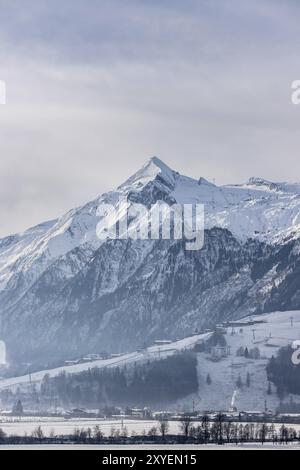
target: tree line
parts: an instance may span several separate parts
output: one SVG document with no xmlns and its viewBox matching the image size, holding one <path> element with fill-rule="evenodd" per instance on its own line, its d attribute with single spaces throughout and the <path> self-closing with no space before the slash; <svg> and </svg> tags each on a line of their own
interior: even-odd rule
<svg viewBox="0 0 300 470">
<path fill-rule="evenodd" d="M 148 431 L 139 435 L 134 432 L 129 436 L 126 426 L 119 429 L 112 428 L 109 435 L 105 436 L 98 424 L 91 428 L 75 428 L 72 434 L 63 436 L 56 435 L 54 429 L 47 437 L 44 433 L 40 425 L 30 435 L 20 436 L 7 436 L 0 428 L 0 445 L 9 444 L 103 444 L 131 444 L 154 443 L 189 443 L 202 445 L 213 444 L 223 445 L 230 444 L 258 443 L 264 445 L 267 441 L 275 444 L 288 444 L 294 442 L 300 442 L 300 433 L 293 428 L 283 425 L 277 428 L 274 424 L 269 425 L 265 423 L 236 423 L 225 420 L 227 419 L 220 412 L 212 423 L 208 416 L 204 415 L 200 421 L 196 423 L 192 422 L 189 418 L 184 419 L 180 422 L 178 434 L 173 434 L 169 433 L 169 421 L 163 417 Z"/>
</svg>

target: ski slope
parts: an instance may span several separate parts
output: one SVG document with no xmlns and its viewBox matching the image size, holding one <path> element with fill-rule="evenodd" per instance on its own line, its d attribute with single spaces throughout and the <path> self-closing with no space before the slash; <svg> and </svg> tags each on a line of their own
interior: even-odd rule
<svg viewBox="0 0 300 470">
<path fill-rule="evenodd" d="M 300 311 L 291 311 L 287 312 L 277 312 L 251 317 L 251 320 L 265 321 L 256 325 L 242 326 L 228 327 L 225 337 L 227 344 L 230 348 L 230 355 L 218 361 L 212 361 L 210 355 L 206 353 L 198 354 L 198 369 L 199 393 L 193 397 L 189 397 L 181 402 L 182 410 L 190 405 L 191 399 L 200 410 L 229 410 L 233 396 L 237 388 L 237 381 L 240 375 L 243 385 L 237 392 L 235 402 L 238 412 L 247 411 L 263 411 L 266 407 L 272 411 L 276 411 L 280 401 L 277 395 L 275 386 L 272 385 L 272 395 L 267 395 L 268 381 L 266 367 L 271 357 L 276 356 L 280 348 L 290 345 L 296 340 L 300 340 Z M 236 353 L 240 347 L 251 349 L 259 348 L 261 357 L 257 360 L 250 358 L 238 357 Z M 300 397 L 294 396 L 287 396 L 285 400 L 287 403 L 292 397 L 295 403 L 300 402 Z M 249 372 L 251 383 L 249 388 L 246 384 L 246 379 Z M 209 374 L 212 381 L 211 386 L 206 383 L 207 374 Z"/>
</svg>

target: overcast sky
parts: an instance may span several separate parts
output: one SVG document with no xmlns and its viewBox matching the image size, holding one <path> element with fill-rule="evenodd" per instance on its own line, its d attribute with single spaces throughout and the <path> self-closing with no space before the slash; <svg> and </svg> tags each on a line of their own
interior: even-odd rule
<svg viewBox="0 0 300 470">
<path fill-rule="evenodd" d="M 300 163 L 299 140 L 300 106 L 291 105 L 291 81 L 300 78 L 299 56 L 300 52 L 300 0 L 0 0 L 0 79 L 7 82 L 7 106 L 0 106 L 0 141 L 1 145 L 0 194 L 1 236 L 24 229 L 39 222 L 62 215 L 66 210 L 81 204 L 118 185 L 141 166 L 150 156 L 157 155 L 177 171 L 196 177 L 203 176 L 220 184 L 245 181 L 253 175 L 275 180 L 300 180 Z"/>
</svg>

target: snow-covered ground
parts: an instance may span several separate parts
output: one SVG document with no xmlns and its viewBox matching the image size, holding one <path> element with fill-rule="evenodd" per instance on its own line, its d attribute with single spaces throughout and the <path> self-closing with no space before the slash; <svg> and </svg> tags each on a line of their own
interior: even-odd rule
<svg viewBox="0 0 300 470">
<path fill-rule="evenodd" d="M 155 451 L 159 450 L 168 451 L 166 450 L 175 451 L 183 450 L 206 451 L 215 450 L 227 451 L 231 451 L 235 450 L 239 451 L 252 450 L 274 450 L 278 451 L 283 450 L 299 450 L 299 443 L 292 443 L 288 445 L 278 445 L 266 444 L 262 445 L 258 444 L 246 444 L 232 445 L 234 444 L 220 446 L 218 445 L 163 445 L 158 446 L 156 445 L 140 445 L 130 446 L 132 445 L 124 446 L 120 445 L 110 446 L 86 445 L 15 445 L 1 446 L 0 450 L 8 451 L 23 450 L 68 450 L 72 451 L 76 450 L 98 451 L 140 450 L 144 450 Z"/>
<path fill-rule="evenodd" d="M 268 385 L 266 370 L 266 365 L 273 354 L 275 357 L 280 347 L 286 346 L 296 340 L 300 339 L 300 311 L 278 312 L 252 317 L 253 320 L 262 320 L 266 322 L 252 326 L 227 328 L 226 340 L 231 352 L 230 356 L 214 363 L 207 354 L 198 354 L 199 394 L 182 401 L 180 405 L 183 409 L 190 406 L 192 399 L 197 409 L 206 410 L 229 410 L 233 393 L 237 389 L 236 383 L 240 374 L 244 386 L 237 393 L 235 405 L 239 411 L 264 411 L 266 407 L 274 411 L 280 405 L 274 386 L 272 395 L 267 395 Z M 258 347 L 261 354 L 261 360 L 247 359 L 243 357 L 237 357 L 236 352 L 242 346 L 251 349 Z M 246 387 L 246 379 L 248 371 L 251 378 L 250 388 Z M 212 385 L 206 383 L 207 373 L 211 375 Z M 298 397 L 293 397 L 296 402 Z"/>
<path fill-rule="evenodd" d="M 44 370 L 34 373 L 29 377 L 28 375 L 24 376 L 6 379 L 0 381 L 0 389 L 8 388 L 13 389 L 19 386 L 26 386 L 34 383 L 39 384 L 47 373 L 50 377 L 54 377 L 64 372 L 75 374 L 91 368 L 121 367 L 136 362 L 144 362 L 150 360 L 167 357 L 174 354 L 179 351 L 191 349 L 200 341 L 206 341 L 211 336 L 211 332 L 199 335 L 194 335 L 169 344 L 160 345 L 156 345 L 139 352 L 138 351 L 105 360 L 99 360 L 68 366 L 64 366 L 57 368 L 48 370 Z"/>
<path fill-rule="evenodd" d="M 30 434 L 40 425 L 45 435 L 49 435 L 53 430 L 56 435 L 68 435 L 73 433 L 75 428 L 89 428 L 93 429 L 96 425 L 100 426 L 101 430 L 105 436 L 111 435 L 112 428 L 116 431 L 122 431 L 126 428 L 130 436 L 134 433 L 141 435 L 145 432 L 148 433 L 150 429 L 158 425 L 158 423 L 152 420 L 126 420 L 122 421 L 121 419 L 111 420 L 87 419 L 70 419 L 70 420 L 58 418 L 12 418 L 0 417 L 0 428 L 8 435 L 19 435 L 23 436 L 25 433 Z M 177 434 L 181 433 L 178 421 L 172 421 L 170 423 L 169 434 Z"/>
</svg>

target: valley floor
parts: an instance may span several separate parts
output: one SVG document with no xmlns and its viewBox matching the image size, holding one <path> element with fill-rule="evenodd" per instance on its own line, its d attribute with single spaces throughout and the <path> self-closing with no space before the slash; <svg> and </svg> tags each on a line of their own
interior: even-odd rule
<svg viewBox="0 0 300 470">
<path fill-rule="evenodd" d="M 97 452 L 108 451 L 142 451 L 146 450 L 151 452 L 159 450 L 164 451 L 171 451 L 171 452 L 184 450 L 191 451 L 246 451 L 257 450 L 266 451 L 271 450 L 280 451 L 282 450 L 287 451 L 300 450 L 300 447 L 298 443 L 294 443 L 286 445 L 274 445 L 269 443 L 263 444 L 265 445 L 257 444 L 221 445 L 182 445 L 152 446 L 148 445 L 146 446 L 142 445 L 138 446 L 122 446 L 118 445 L 114 446 L 82 445 L 27 445 L 29 446 L 21 445 L 10 445 L 0 446 L 0 451 L 30 450 L 28 451 L 37 450 L 48 450 L 85 451 L 93 451 Z"/>
<path fill-rule="evenodd" d="M 39 425 L 43 432 L 44 436 L 49 436 L 51 433 L 58 436 L 67 436 L 73 434 L 75 429 L 89 429 L 93 430 L 96 425 L 99 425 L 101 431 L 105 437 L 109 437 L 113 433 L 120 432 L 121 433 L 126 429 L 129 436 L 134 434 L 141 436 L 148 433 L 154 427 L 158 427 L 158 422 L 154 420 L 135 420 L 125 419 L 127 420 L 113 419 L 104 420 L 98 419 L 72 419 L 64 420 L 60 418 L 38 418 L 34 417 L 14 418 L 6 418 L 0 417 L 0 428 L 4 431 L 7 436 L 20 436 L 31 435 Z M 180 426 L 181 421 L 169 421 L 169 427 L 168 434 L 173 435 L 182 435 L 182 431 Z M 300 431 L 300 424 L 291 424 L 285 423 L 285 426 L 294 428 L 299 433 Z M 275 430 L 278 432 L 283 423 L 275 423 Z M 194 426 L 201 425 L 201 422 L 193 421 Z"/>
</svg>

